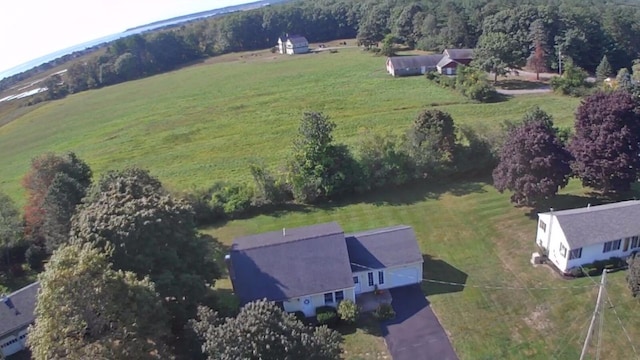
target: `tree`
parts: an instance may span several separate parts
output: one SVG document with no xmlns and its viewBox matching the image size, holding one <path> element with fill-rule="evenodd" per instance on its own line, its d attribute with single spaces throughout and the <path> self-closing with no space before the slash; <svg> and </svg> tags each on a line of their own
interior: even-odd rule
<svg viewBox="0 0 640 360">
<path fill-rule="evenodd" d="M 553 90 L 564 95 L 581 96 L 583 95 L 586 85 L 587 73 L 582 69 L 574 64 L 572 60 L 569 59 L 564 62 L 564 71 L 561 76 L 553 77 L 550 82 Z"/>
<path fill-rule="evenodd" d="M 481 36 L 477 47 L 474 53 L 474 57 L 473 64 L 487 72 L 494 73 L 494 83 L 497 82 L 498 75 L 506 75 L 511 67 L 516 67 L 516 60 L 513 54 L 517 45 L 515 41 L 508 35 L 500 32 L 486 33 Z"/>
<path fill-rule="evenodd" d="M 39 276 L 40 286 L 35 312 L 36 320 L 29 332 L 28 342 L 34 359 L 141 359 L 164 358 L 167 354 L 163 338 L 168 332 L 167 319 L 153 285 L 146 277 L 138 281 L 133 273 L 114 270 L 109 262 L 108 255 L 89 244 L 74 244 L 63 246 L 54 253 L 44 272 Z"/>
<path fill-rule="evenodd" d="M 294 151 L 293 158 L 289 165 L 289 179 L 295 199 L 307 203 L 314 202 L 320 199 L 328 199 L 344 193 L 353 191 L 361 178 L 359 168 L 348 148 L 340 144 L 333 144 L 332 132 L 336 126 L 326 115 L 316 112 L 305 112 L 299 128 L 299 134 L 294 143 Z"/>
<path fill-rule="evenodd" d="M 597 81 L 601 82 L 610 77 L 613 73 L 613 71 L 609 62 L 606 55 L 604 55 L 599 65 L 597 66 L 596 71 L 596 77 Z"/>
<path fill-rule="evenodd" d="M 547 45 L 546 38 L 547 36 L 543 21 L 541 19 L 537 19 L 530 25 L 530 38 L 533 45 L 533 50 L 527 61 L 527 65 L 536 72 L 536 80 L 540 80 L 539 73 L 545 71 L 547 66 Z"/>
<path fill-rule="evenodd" d="M 364 186 L 368 189 L 373 189 L 382 187 L 388 185 L 401 185 L 413 178 L 415 171 L 410 157 L 401 144 L 404 140 L 390 133 L 383 134 L 366 132 L 357 146 L 358 161 L 362 169 Z"/>
<path fill-rule="evenodd" d="M 271 359 L 294 360 L 298 359 L 329 360 L 340 358 L 340 334 L 323 326 L 312 328 L 304 325 L 292 315 L 283 312 L 275 303 L 261 300 L 244 305 L 236 318 L 218 319 L 216 314 L 209 309 L 201 307 L 198 311 L 198 318 L 192 322 L 193 328 L 203 341 L 203 351 L 211 360 L 260 359 Z"/>
<path fill-rule="evenodd" d="M 632 73 L 631 77 L 632 81 L 636 83 L 636 84 L 640 83 L 640 59 L 635 59 L 632 66 Z"/>
<path fill-rule="evenodd" d="M 628 269 L 627 273 L 626 278 L 628 285 L 633 297 L 637 297 L 640 293 L 640 256 L 634 254 L 628 258 L 627 263 L 628 261 Z"/>
<path fill-rule="evenodd" d="M 192 208 L 185 202 L 163 192 L 160 182 L 144 170 L 135 168 L 109 172 L 93 187 L 86 204 L 81 207 L 72 222 L 71 231 L 72 239 L 95 244 L 102 249 L 113 248 L 110 259 L 115 269 L 134 272 L 140 280 L 147 276 L 153 281 L 171 318 L 172 328 L 175 334 L 179 334 L 187 320 L 195 315 L 197 305 L 204 299 L 215 279 L 219 277 L 219 271 L 213 259 L 211 244 L 197 232 Z"/>
<path fill-rule="evenodd" d="M 43 203 L 43 232 L 46 248 L 50 254 L 61 245 L 68 242 L 71 219 L 75 213 L 76 207 L 84 197 L 86 192 L 86 188 L 76 180 L 63 172 L 59 172 L 55 176 L 48 190 Z"/>
<path fill-rule="evenodd" d="M 382 46 L 380 54 L 384 56 L 393 56 L 395 55 L 394 44 L 395 39 L 393 35 L 391 34 L 387 34 L 384 38 L 382 42 Z"/>
<path fill-rule="evenodd" d="M 31 159 L 31 167 L 28 173 L 23 178 L 22 183 L 27 193 L 28 199 L 24 209 L 25 225 L 25 234 L 29 239 L 44 246 L 44 224 L 46 217 L 45 203 L 49 189 L 55 178 L 58 173 L 66 174 L 69 178 L 75 180 L 83 192 L 91 183 L 91 179 L 92 173 L 90 167 L 72 152 L 62 155 L 57 155 L 53 153 L 47 153 Z"/>
<path fill-rule="evenodd" d="M 571 156 L 558 139 L 550 116 L 538 108 L 535 108 L 524 116 L 524 122 L 510 131 L 506 141 L 499 154 L 499 163 L 493 172 L 494 186 L 501 192 L 508 190 L 512 191 L 511 201 L 519 205 L 534 205 L 536 201 L 554 196 L 559 189 L 567 185 L 571 171 L 570 164 Z"/>
<path fill-rule="evenodd" d="M 632 92 L 634 87 L 631 77 L 627 68 L 621 68 L 618 72 L 617 76 L 616 77 L 616 88 L 622 90 L 629 92 Z"/>
<path fill-rule="evenodd" d="M 448 113 L 435 109 L 425 109 L 418 114 L 413 123 L 408 135 L 408 139 L 411 153 L 419 168 L 430 167 L 429 163 L 433 161 L 438 164 L 448 164 L 454 161 L 456 147 L 456 129 L 453 119 Z"/>
<path fill-rule="evenodd" d="M 584 186 L 588 186 L 606 193 L 613 191 L 624 191 L 629 190 L 631 184 L 636 181 L 638 172 L 640 168 L 640 112 L 637 104 L 630 93 L 623 91 L 616 91 L 608 93 L 599 92 L 585 98 L 577 110 L 575 125 L 575 134 L 569 146 L 571 152 L 575 160 L 572 164 L 573 172 L 582 182 Z"/>
<path fill-rule="evenodd" d="M 10 253 L 11 249 L 17 246 L 22 242 L 23 236 L 23 223 L 20 214 L 13 201 L 9 196 L 2 192 L 0 192 L 0 262 L 4 262 L 9 266 L 11 257 Z"/>
</svg>

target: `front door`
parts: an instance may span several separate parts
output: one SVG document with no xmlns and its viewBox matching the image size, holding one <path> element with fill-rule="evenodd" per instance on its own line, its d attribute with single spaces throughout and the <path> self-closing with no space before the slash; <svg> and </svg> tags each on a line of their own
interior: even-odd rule
<svg viewBox="0 0 640 360">
<path fill-rule="evenodd" d="M 354 285 L 354 290 L 355 294 L 359 294 L 362 292 L 361 287 L 361 286 L 358 275 L 353 277 Z"/>
<path fill-rule="evenodd" d="M 314 316 L 315 314 L 315 308 L 313 304 L 312 298 L 309 296 L 305 297 L 303 297 L 299 300 L 301 300 L 301 309 L 305 316 L 310 317 Z"/>
</svg>

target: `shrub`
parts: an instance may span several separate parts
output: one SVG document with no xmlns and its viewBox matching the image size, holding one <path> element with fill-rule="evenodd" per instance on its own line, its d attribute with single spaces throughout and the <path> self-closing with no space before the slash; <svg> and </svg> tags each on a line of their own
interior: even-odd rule
<svg viewBox="0 0 640 360">
<path fill-rule="evenodd" d="M 316 318 L 319 325 L 326 325 L 330 327 L 335 325 L 338 321 L 338 317 L 335 309 L 327 306 L 323 306 L 316 309 Z"/>
<path fill-rule="evenodd" d="M 308 321 L 306 315 L 301 311 L 294 311 L 296 312 L 292 313 L 295 317 L 295 318 L 301 322 L 306 324 Z"/>
<path fill-rule="evenodd" d="M 43 268 L 43 262 L 48 258 L 48 253 L 45 247 L 39 245 L 33 244 L 26 250 L 25 257 L 31 269 L 35 271 L 41 271 Z"/>
<path fill-rule="evenodd" d="M 210 206 L 211 193 L 211 189 L 197 189 L 195 190 L 184 194 L 183 197 L 191 206 L 193 208 L 195 221 L 198 226 L 207 225 L 212 223 L 219 219 Z"/>
<path fill-rule="evenodd" d="M 391 304 L 382 303 L 384 304 L 380 304 L 378 308 L 373 312 L 374 317 L 378 320 L 380 321 L 384 321 L 389 320 L 395 318 L 396 314 Z"/>
<path fill-rule="evenodd" d="M 629 268 L 626 277 L 627 283 L 628 281 L 628 286 L 633 296 L 633 297 L 637 297 L 640 293 L 640 257 L 635 254 L 628 258 L 627 263 L 628 261 Z"/>
<path fill-rule="evenodd" d="M 223 215 L 229 218 L 236 218 L 245 213 L 250 209 L 253 197 L 253 189 L 246 184 L 234 185 L 229 185 L 222 183 L 216 183 L 213 188 L 210 202 L 210 206 L 214 214 L 219 215 Z"/>
<path fill-rule="evenodd" d="M 340 302 L 337 309 L 337 312 L 340 319 L 348 323 L 355 323 L 359 315 L 359 309 L 357 305 L 351 299 L 347 299 Z"/>
</svg>

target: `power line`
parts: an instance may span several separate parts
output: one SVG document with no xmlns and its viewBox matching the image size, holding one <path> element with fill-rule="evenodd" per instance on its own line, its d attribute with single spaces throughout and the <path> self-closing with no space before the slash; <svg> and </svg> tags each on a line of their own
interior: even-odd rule
<svg viewBox="0 0 640 360">
<path fill-rule="evenodd" d="M 636 358 L 640 358 L 632 340 L 628 333 L 619 316 L 614 305 L 613 304 L 610 298 L 607 293 L 607 299 L 616 317 L 618 322 L 622 329 L 626 337 L 630 344 L 633 351 L 636 356 Z"/>
<path fill-rule="evenodd" d="M 605 287 L 606 281 L 606 269 L 602 274 L 600 286 L 596 303 L 591 321 L 588 329 L 586 338 L 583 345 L 582 350 L 580 357 L 580 360 L 583 360 L 586 354 L 587 348 L 591 338 L 592 334 L 592 330 L 595 323 L 596 318 L 600 312 L 603 291 Z"/>
</svg>

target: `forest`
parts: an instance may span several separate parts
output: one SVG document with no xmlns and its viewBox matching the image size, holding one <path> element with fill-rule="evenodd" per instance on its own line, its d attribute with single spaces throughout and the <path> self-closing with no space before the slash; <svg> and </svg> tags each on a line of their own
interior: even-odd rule
<svg viewBox="0 0 640 360">
<path fill-rule="evenodd" d="M 537 44 L 546 55 L 542 67 L 551 70 L 557 69 L 559 53 L 563 60 L 571 59 L 575 65 L 593 73 L 603 56 L 607 56 L 615 73 L 622 68 L 629 68 L 640 53 L 640 6 L 636 2 L 560 1 L 455 0 L 445 1 L 372 0 L 364 1 L 334 0 L 307 1 L 300 0 L 193 22 L 171 29 L 123 38 L 110 44 L 105 54 L 95 57 L 89 61 L 72 63 L 64 77 L 64 85 L 49 92 L 44 99 L 63 97 L 67 94 L 113 84 L 167 71 L 209 57 L 234 52 L 264 49 L 275 46 L 278 37 L 286 33 L 305 35 L 311 43 L 348 38 L 357 38 L 360 44 L 376 44 L 390 34 L 396 43 L 417 49 L 439 51 L 447 47 L 472 48 L 480 44 L 511 54 L 505 61 L 512 67 L 523 67 Z M 53 79 L 48 83 L 55 86 L 62 79 Z M 11 81 L 11 77 L 0 82 L 0 87 Z"/>
</svg>

